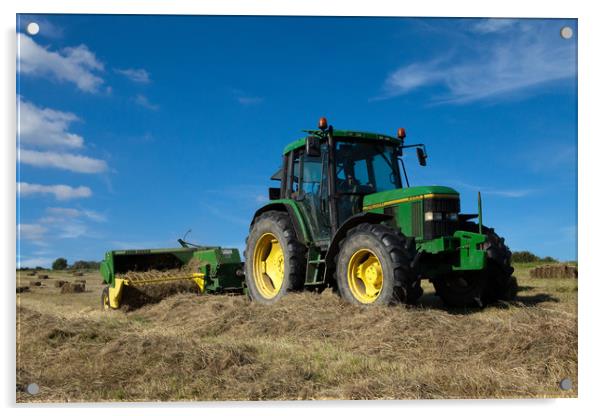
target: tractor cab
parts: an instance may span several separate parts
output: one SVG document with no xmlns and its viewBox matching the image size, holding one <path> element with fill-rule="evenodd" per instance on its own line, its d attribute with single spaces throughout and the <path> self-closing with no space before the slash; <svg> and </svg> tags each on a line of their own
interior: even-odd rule
<svg viewBox="0 0 602 416">
<path fill-rule="evenodd" d="M 403 148 L 417 147 L 419 151 L 418 155 L 421 166 L 426 163 L 426 154 L 424 144 L 405 146 L 405 129 L 399 129 L 397 138 L 373 133 L 342 130 L 334 130 L 323 117 L 319 123 L 319 130 L 306 130 L 307 136 L 290 144 L 285 148 L 282 168 L 273 175 L 272 179 L 281 181 L 280 188 L 271 188 L 270 199 L 291 199 L 298 202 L 298 206 L 307 220 L 313 240 L 318 244 L 327 245 L 340 226 L 350 218 L 363 212 L 364 208 L 364 196 L 404 188 L 402 173 L 407 187 L 409 185 L 402 158 Z"/>
</svg>

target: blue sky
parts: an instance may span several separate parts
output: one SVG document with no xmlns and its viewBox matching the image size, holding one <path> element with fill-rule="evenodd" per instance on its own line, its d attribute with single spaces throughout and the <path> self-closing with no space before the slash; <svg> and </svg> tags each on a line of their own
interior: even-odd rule
<svg viewBox="0 0 602 416">
<path fill-rule="evenodd" d="M 107 249 L 172 246 L 190 228 L 190 241 L 243 248 L 252 212 L 266 202 L 269 177 L 277 169 L 284 145 L 301 136 L 300 129 L 314 128 L 320 116 L 326 116 L 336 128 L 373 131 L 394 135 L 399 126 L 406 127 L 409 142 L 425 142 L 429 152 L 429 166 L 420 169 L 412 156 L 408 162 L 411 185 L 435 184 L 452 186 L 462 193 L 462 212 L 476 212 L 477 190 L 483 192 L 484 222 L 495 227 L 513 250 L 527 250 L 565 260 L 576 259 L 577 191 L 577 20 L 543 20 L 387 18 L 233 17 L 169 16 L 19 15 L 17 21 L 19 48 L 17 94 L 19 109 L 18 202 L 19 240 L 18 260 L 23 266 L 48 265 L 59 255 L 74 260 L 99 260 Z M 28 22 L 37 21 L 41 31 L 33 37 L 24 32 Z M 559 36 L 562 26 L 572 26 L 575 36 L 567 40 Z"/>
</svg>

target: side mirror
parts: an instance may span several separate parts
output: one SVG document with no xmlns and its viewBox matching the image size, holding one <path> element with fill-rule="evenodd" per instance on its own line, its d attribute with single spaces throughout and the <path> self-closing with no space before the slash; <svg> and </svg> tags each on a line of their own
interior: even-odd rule
<svg viewBox="0 0 602 416">
<path fill-rule="evenodd" d="M 320 156 L 321 153 L 320 148 L 320 138 L 316 136 L 310 136 L 306 138 L 306 146 L 305 151 L 306 155 L 316 157 Z"/>
<path fill-rule="evenodd" d="M 417 147 L 416 150 L 417 155 L 420 166 L 426 166 L 426 162 L 427 156 L 423 148 L 419 147 Z"/>
</svg>

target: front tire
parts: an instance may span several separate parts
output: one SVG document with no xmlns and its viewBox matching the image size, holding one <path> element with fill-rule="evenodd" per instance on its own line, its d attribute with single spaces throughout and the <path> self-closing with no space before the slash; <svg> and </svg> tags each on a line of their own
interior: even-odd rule
<svg viewBox="0 0 602 416">
<path fill-rule="evenodd" d="M 408 239 L 399 232 L 387 226 L 380 224 L 361 224 L 350 231 L 340 245 L 340 249 L 336 259 L 336 277 L 338 290 L 341 296 L 349 302 L 358 305 L 389 305 L 402 302 L 409 303 L 414 303 L 422 293 L 417 276 L 410 265 L 416 254 L 416 247 L 413 239 Z"/>
<path fill-rule="evenodd" d="M 458 272 L 433 282 L 437 293 L 447 305 L 454 307 L 461 307 L 472 306 L 483 307 L 499 300 L 510 301 L 516 298 L 518 288 L 517 279 L 513 276 L 514 268 L 510 265 L 511 257 L 511 252 L 505 244 L 504 239 L 499 237 L 491 228 L 483 227 L 482 233 L 487 237 L 483 247 L 486 252 L 486 268 L 481 271 Z M 478 225 L 471 223 L 466 223 L 464 229 L 471 232 L 478 232 Z"/>
<path fill-rule="evenodd" d="M 273 304 L 288 292 L 302 289 L 304 285 L 307 250 L 305 246 L 298 240 L 291 220 L 287 213 L 275 211 L 270 211 L 260 215 L 251 227 L 245 251 L 245 278 L 249 296 L 254 301 L 264 304 Z"/>
</svg>

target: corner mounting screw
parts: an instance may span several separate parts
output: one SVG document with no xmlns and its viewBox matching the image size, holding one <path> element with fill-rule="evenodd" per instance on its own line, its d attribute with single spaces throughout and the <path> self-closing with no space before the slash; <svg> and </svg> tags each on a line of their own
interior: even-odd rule
<svg viewBox="0 0 602 416">
<path fill-rule="evenodd" d="M 31 395 L 36 395 L 39 393 L 40 389 L 38 384 L 36 383 L 31 383 L 27 385 L 26 391 Z"/>
<path fill-rule="evenodd" d="M 571 379 L 567 378 L 565 378 L 561 380 L 559 384 L 560 389 L 565 391 L 573 389 L 572 388 L 572 383 Z"/>
</svg>

